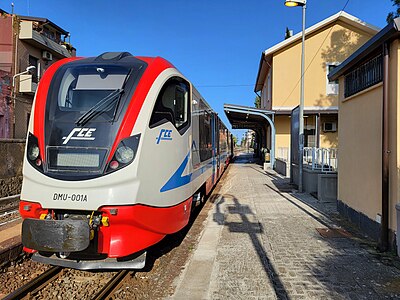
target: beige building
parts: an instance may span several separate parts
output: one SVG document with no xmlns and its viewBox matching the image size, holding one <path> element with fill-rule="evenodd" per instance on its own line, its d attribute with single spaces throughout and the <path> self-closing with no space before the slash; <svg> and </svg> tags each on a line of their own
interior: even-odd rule
<svg viewBox="0 0 400 300">
<path fill-rule="evenodd" d="M 400 107 L 399 103 L 400 95 L 400 19 L 397 19 L 382 30 L 337 68 L 329 74 L 331 80 L 339 80 L 339 140 L 340 148 L 338 182 L 338 207 L 341 213 L 346 216 L 354 222 L 371 236 L 380 240 L 380 246 L 382 250 L 393 245 L 396 228 L 396 205 L 400 200 Z"/>
<path fill-rule="evenodd" d="M 305 94 L 304 121 L 305 147 L 332 148 L 338 148 L 338 138 L 337 129 L 341 127 L 338 124 L 338 85 L 336 81 L 328 81 L 327 76 L 330 70 L 342 62 L 374 35 L 378 32 L 378 28 L 368 24 L 345 12 L 340 12 L 306 29 L 305 34 Z M 255 93 L 261 93 L 261 108 L 274 112 L 274 122 L 276 130 L 275 153 L 276 157 L 286 159 L 289 152 L 291 127 L 290 116 L 292 109 L 299 105 L 300 92 L 301 52 L 301 32 L 264 51 L 261 57 L 255 88 Z M 270 129 L 266 128 L 266 135 L 263 139 L 267 147 L 271 147 Z"/>
</svg>

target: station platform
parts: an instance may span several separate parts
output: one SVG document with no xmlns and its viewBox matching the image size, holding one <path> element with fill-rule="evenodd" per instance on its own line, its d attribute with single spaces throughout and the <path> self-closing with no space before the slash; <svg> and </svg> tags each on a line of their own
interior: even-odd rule
<svg viewBox="0 0 400 300">
<path fill-rule="evenodd" d="M 392 255 L 380 255 L 374 249 L 375 244 L 361 237 L 352 230 L 344 228 L 337 213 L 335 203 L 320 203 L 310 195 L 303 193 L 296 193 L 286 178 L 279 177 L 274 171 L 264 171 L 260 165 L 253 163 L 253 154 L 242 154 L 237 157 L 224 176 L 215 203 L 210 211 L 198 245 L 176 282 L 175 292 L 171 299 L 400 299 L 400 271 L 396 266 L 397 258 Z"/>
<path fill-rule="evenodd" d="M 0 267 L 5 264 L 12 260 L 16 259 L 21 253 L 22 249 L 21 241 L 21 237 L 22 219 L 17 220 L 2 226 L 0 226 Z"/>
</svg>

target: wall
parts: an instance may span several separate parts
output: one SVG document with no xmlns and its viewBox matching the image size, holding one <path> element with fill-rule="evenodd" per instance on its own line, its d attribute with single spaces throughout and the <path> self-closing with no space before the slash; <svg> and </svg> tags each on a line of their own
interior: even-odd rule
<svg viewBox="0 0 400 300">
<path fill-rule="evenodd" d="M 286 115 L 275 115 L 274 120 L 276 131 L 276 137 L 275 144 L 276 142 L 275 150 L 279 147 L 285 147 L 290 148 L 290 117 Z"/>
<path fill-rule="evenodd" d="M 326 62 L 342 62 L 369 39 L 371 35 L 341 22 L 334 25 L 332 31 L 329 33 L 331 26 L 323 29 L 313 34 L 306 37 L 305 65 L 308 69 L 305 74 L 305 106 L 337 106 L 337 96 L 326 96 L 326 89 L 327 77 Z M 301 52 L 301 39 L 300 41 L 285 48 L 274 54 L 273 59 L 273 85 L 272 92 L 273 106 L 297 106 L 299 102 L 300 87 L 299 80 L 300 76 Z M 322 43 L 322 46 L 316 56 L 316 53 Z"/>
<path fill-rule="evenodd" d="M 340 98 L 344 100 L 339 103 L 339 141 L 340 145 L 339 160 L 339 175 L 338 198 L 346 205 L 358 212 L 365 215 L 372 220 L 375 220 L 377 214 L 381 214 L 381 164 L 382 116 L 382 99 L 383 87 L 381 83 L 346 99 L 344 99 L 342 87 L 344 83 L 343 76 L 340 81 Z M 397 99 L 400 99 L 400 74 L 398 58 L 400 44 L 398 39 L 391 44 L 389 66 L 389 91 L 390 95 L 389 112 L 390 123 L 389 128 L 389 148 L 390 152 L 389 173 L 389 226 L 391 230 L 396 230 L 396 216 L 395 205 L 400 201 L 400 178 L 399 174 L 400 166 L 400 150 L 398 146 L 400 139 L 400 122 L 399 118 L 400 110 Z"/>
<path fill-rule="evenodd" d="M 13 46 L 12 33 L 12 18 L 6 15 L 2 15 L 0 18 L 0 138 L 10 138 L 12 134 L 12 111 L 13 109 L 12 104 L 11 97 L 12 73 L 11 75 L 12 67 Z"/>
<path fill-rule="evenodd" d="M 0 165 L 4 167 L 0 167 L 0 198 L 5 197 L 11 195 L 19 194 L 20 192 L 22 181 L 22 167 L 25 144 L 25 140 L 0 140 Z"/>
<path fill-rule="evenodd" d="M 371 219 L 375 219 L 377 213 L 381 213 L 381 136 L 382 126 L 381 122 L 382 100 L 382 85 L 380 84 L 368 91 L 354 96 L 350 99 L 346 101 L 340 101 L 339 106 L 339 138 L 340 150 L 338 160 L 338 199 L 345 203 L 357 211 L 363 212 Z M 342 94 L 343 79 L 340 80 L 340 93 Z"/>
<path fill-rule="evenodd" d="M 322 115 L 320 119 L 320 148 L 338 148 L 338 130 L 339 124 L 337 115 Z M 337 130 L 336 132 L 324 132 L 323 129 L 323 123 L 326 122 L 336 122 Z"/>
</svg>

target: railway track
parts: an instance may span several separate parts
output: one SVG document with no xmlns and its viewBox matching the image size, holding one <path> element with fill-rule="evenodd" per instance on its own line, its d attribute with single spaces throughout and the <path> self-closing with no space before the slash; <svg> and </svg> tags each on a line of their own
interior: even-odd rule
<svg viewBox="0 0 400 300">
<path fill-rule="evenodd" d="M 58 266 L 56 266 L 51 268 L 5 297 L 3 300 L 29 299 L 35 296 L 36 294 L 50 283 L 55 280 L 62 275 L 65 269 Z M 99 291 L 90 299 L 95 300 L 109 299 L 122 283 L 126 277 L 131 274 L 135 271 L 119 270 Z"/>
<path fill-rule="evenodd" d="M 20 217 L 18 211 L 19 205 L 19 201 L 20 195 L 15 195 L 7 197 L 3 198 L 0 198 L 0 226 L 5 225 L 16 220 L 21 218 Z"/>
<path fill-rule="evenodd" d="M 98 300 L 107 299 L 114 293 L 124 280 L 130 273 L 134 273 L 133 271 L 121 270 L 91 299 L 94 300 Z"/>
<path fill-rule="evenodd" d="M 36 293 L 45 286 L 45 285 L 54 280 L 59 276 L 62 269 L 61 267 L 53 267 L 51 268 L 29 282 L 8 295 L 2 300 L 20 299 L 27 298 Z"/>
</svg>

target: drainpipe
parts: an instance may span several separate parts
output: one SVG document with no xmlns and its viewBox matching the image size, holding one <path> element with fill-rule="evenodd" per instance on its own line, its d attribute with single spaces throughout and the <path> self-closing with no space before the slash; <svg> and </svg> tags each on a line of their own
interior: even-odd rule
<svg viewBox="0 0 400 300">
<path fill-rule="evenodd" d="M 379 251 L 384 252 L 388 250 L 389 238 L 388 239 L 389 217 L 389 156 L 390 152 L 389 147 L 389 44 L 384 42 L 383 49 L 383 99 L 382 122 L 382 204 L 381 231 L 379 243 L 378 247 Z"/>
</svg>

